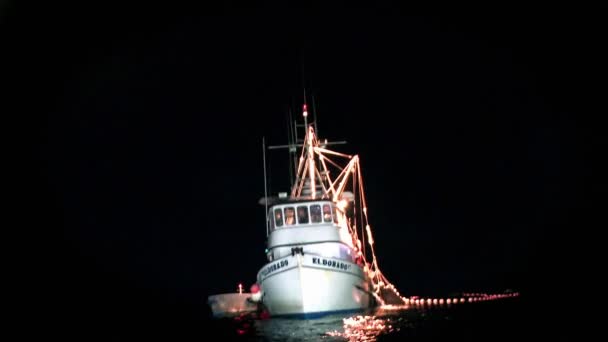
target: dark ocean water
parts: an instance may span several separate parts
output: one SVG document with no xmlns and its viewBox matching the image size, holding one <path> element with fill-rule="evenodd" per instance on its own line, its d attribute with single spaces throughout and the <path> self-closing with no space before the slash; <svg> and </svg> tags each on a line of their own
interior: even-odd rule
<svg viewBox="0 0 608 342">
<path fill-rule="evenodd" d="M 584 310 L 576 300 L 565 297 L 545 300 L 523 294 L 519 297 L 469 303 L 462 303 L 432 307 L 414 307 L 397 310 L 378 309 L 368 312 L 353 314 L 332 315 L 314 319 L 293 319 L 271 318 L 261 319 L 252 315 L 235 318 L 214 319 L 204 305 L 190 307 L 178 304 L 160 305 L 156 302 L 139 302 L 136 307 L 109 300 L 105 307 L 85 302 L 80 306 L 63 306 L 61 311 L 41 317 L 42 324 L 28 327 L 33 333 L 63 341 L 276 341 L 507 341 L 511 342 L 525 340 L 553 341 L 588 340 L 583 337 L 588 329 L 581 325 L 593 315 Z"/>
<path fill-rule="evenodd" d="M 512 341 L 535 336 L 538 331 L 534 331 L 534 323 L 529 320 L 529 311 L 524 310 L 521 299 L 511 298 L 489 302 L 468 303 L 428 308 L 406 308 L 398 310 L 388 310 L 378 309 L 369 312 L 345 315 L 333 315 L 315 319 L 258 319 L 246 316 L 211 320 L 205 333 L 224 340 L 261 341 L 386 341 L 399 340 L 416 341 L 425 340 Z M 549 333 L 543 335 L 549 338 Z"/>
</svg>

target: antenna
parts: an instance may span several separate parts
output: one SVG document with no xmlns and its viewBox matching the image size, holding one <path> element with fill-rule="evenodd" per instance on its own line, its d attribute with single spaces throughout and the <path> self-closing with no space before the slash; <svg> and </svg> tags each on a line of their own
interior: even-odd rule
<svg viewBox="0 0 608 342">
<path fill-rule="evenodd" d="M 268 203 L 267 190 L 266 175 L 266 171 L 265 150 L 265 138 L 264 136 L 262 140 L 263 154 L 264 174 L 264 201 L 265 205 L 266 223 L 266 227 L 267 235 L 269 234 L 269 230 L 268 209 Z"/>
<path fill-rule="evenodd" d="M 294 165 L 292 165 L 292 160 L 296 157 L 294 156 L 295 148 L 293 150 L 290 148 L 288 149 L 289 157 L 288 162 L 289 166 L 290 186 L 290 187 L 293 186 L 294 178 Z M 288 144 L 291 145 L 296 143 L 292 141 L 293 137 L 293 132 L 292 128 L 294 128 L 291 126 L 292 118 L 291 107 L 289 107 L 288 110 L 287 126 Z"/>
<path fill-rule="evenodd" d="M 315 103 L 315 99 L 314 94 L 315 93 L 311 94 L 312 100 L 312 113 L 314 117 L 314 128 L 317 136 L 320 136 L 317 125 L 318 118 Z"/>
<path fill-rule="evenodd" d="M 303 112 L 304 122 L 305 132 L 309 131 L 308 130 L 308 124 L 307 120 L 308 112 L 306 98 L 306 91 L 304 87 L 304 97 Z M 306 132 L 305 135 L 307 134 Z"/>
</svg>

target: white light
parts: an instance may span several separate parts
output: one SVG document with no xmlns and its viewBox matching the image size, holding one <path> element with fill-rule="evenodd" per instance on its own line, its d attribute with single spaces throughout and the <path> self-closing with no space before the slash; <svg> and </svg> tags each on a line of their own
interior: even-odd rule
<svg viewBox="0 0 608 342">
<path fill-rule="evenodd" d="M 366 229 L 368 237 L 368 243 L 371 245 L 373 245 L 374 241 L 372 237 L 371 230 L 369 225 L 366 225 Z"/>
</svg>

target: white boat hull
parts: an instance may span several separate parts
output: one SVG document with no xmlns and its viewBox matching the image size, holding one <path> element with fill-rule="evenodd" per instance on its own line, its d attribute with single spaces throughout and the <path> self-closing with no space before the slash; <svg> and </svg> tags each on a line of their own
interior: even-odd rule
<svg viewBox="0 0 608 342">
<path fill-rule="evenodd" d="M 303 255 L 296 254 L 272 262 L 264 266 L 258 274 L 258 281 L 263 292 L 262 302 L 271 316 L 302 316 L 309 317 L 320 316 L 332 313 L 364 310 L 376 305 L 375 297 L 371 292 L 371 283 L 366 275 L 358 265 L 338 259 L 320 257 L 315 255 Z"/>
</svg>

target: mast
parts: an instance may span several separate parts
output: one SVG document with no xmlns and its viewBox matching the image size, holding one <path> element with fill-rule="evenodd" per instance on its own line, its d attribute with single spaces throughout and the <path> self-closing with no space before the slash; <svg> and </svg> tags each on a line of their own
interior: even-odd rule
<svg viewBox="0 0 608 342">
<path fill-rule="evenodd" d="M 343 191 L 343 186 L 337 188 L 338 179 L 332 184 L 326 161 L 334 166 L 338 165 L 328 158 L 329 155 L 343 157 L 350 159 L 354 157 L 348 155 L 326 149 L 327 146 L 331 145 L 346 144 L 346 141 L 327 142 L 326 138 L 322 143 L 316 134 L 316 119 L 309 123 L 308 116 L 308 106 L 306 102 L 306 93 L 304 90 L 304 102 L 302 106 L 302 110 L 303 124 L 298 124 L 298 120 L 293 120 L 293 130 L 291 130 L 291 125 L 289 125 L 288 144 L 284 145 L 268 146 L 268 150 L 286 148 L 289 150 L 290 163 L 291 199 L 301 199 L 308 198 L 312 199 L 325 198 L 331 199 L 335 201 L 336 195 L 336 189 L 339 192 Z M 350 175 L 346 173 L 338 177 L 343 181 Z M 298 138 L 300 129 L 304 130 L 303 139 Z M 347 167 L 354 171 L 352 160 Z M 291 167 L 291 161 L 292 157 L 294 162 L 293 169 Z M 291 109 L 287 112 L 291 120 Z M 300 155 L 298 160 L 296 152 Z M 302 148 L 299 154 L 298 148 Z M 340 185 L 345 185 L 341 181 Z M 342 167 L 338 166 L 341 171 Z"/>
<path fill-rule="evenodd" d="M 329 142 L 325 139 L 321 142 L 316 133 L 316 119 L 309 124 L 306 97 L 304 92 L 304 102 L 302 107 L 303 125 L 293 119 L 293 129 L 288 136 L 288 145 L 269 146 L 268 149 L 288 148 L 290 160 L 293 156 L 295 176 L 291 189 L 290 201 L 309 200 L 328 200 L 333 202 L 334 214 L 337 208 L 337 225 L 339 229 L 340 239 L 349 245 L 356 252 L 364 272 L 368 275 L 372 282 L 374 294 L 381 296 L 388 291 L 401 298 L 399 294 L 394 287 L 383 274 L 379 268 L 375 252 L 375 244 L 370 225 L 359 156 L 342 153 L 326 148 L 331 145 L 346 144 L 346 141 Z M 267 195 L 266 188 L 265 142 L 263 138 L 264 159 L 265 195 Z M 267 226 L 267 235 L 269 229 L 267 196 L 265 199 Z M 298 139 L 298 129 L 304 127 L 303 140 Z M 298 150 L 300 157 L 296 162 Z M 292 114 L 289 110 L 290 122 Z"/>
</svg>

